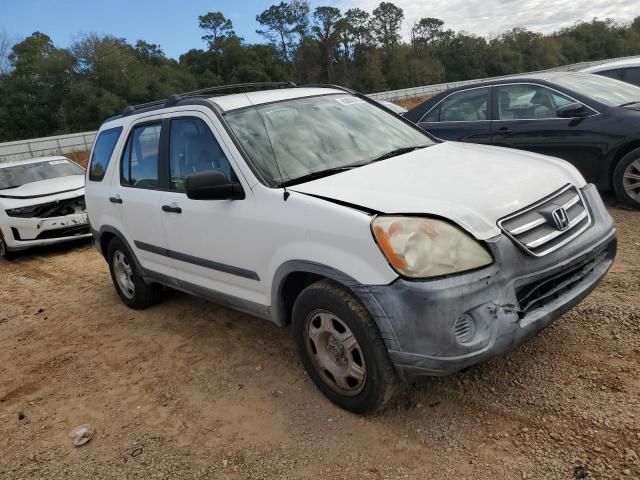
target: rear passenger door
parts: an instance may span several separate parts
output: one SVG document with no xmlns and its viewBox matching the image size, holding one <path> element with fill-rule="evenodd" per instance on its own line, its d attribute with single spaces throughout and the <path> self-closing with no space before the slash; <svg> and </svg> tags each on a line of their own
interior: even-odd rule
<svg viewBox="0 0 640 480">
<path fill-rule="evenodd" d="M 427 113 L 419 120 L 418 125 L 425 130 L 438 138 L 445 140 L 487 144 L 491 144 L 491 115 L 490 111 L 491 103 L 491 89 L 487 87 L 480 87 L 457 92 L 448 96 Z"/>
<path fill-rule="evenodd" d="M 216 119 L 212 119 L 203 113 L 194 111 L 167 119 L 170 184 L 165 200 L 166 211 L 162 215 L 170 254 L 174 259 L 177 278 L 192 290 L 194 285 L 207 290 L 259 303 L 264 302 L 264 293 L 257 266 L 263 263 L 255 244 L 261 240 L 255 236 L 260 227 L 256 223 L 254 198 L 248 185 L 233 162 L 232 152 L 224 141 L 223 128 Z M 188 176 L 208 170 L 220 170 L 232 181 L 241 183 L 246 197 L 241 200 L 192 200 L 186 197 L 185 182 Z"/>
<path fill-rule="evenodd" d="M 162 222 L 163 218 L 161 209 L 169 182 L 166 170 L 160 167 L 162 156 L 166 155 L 161 147 L 165 133 L 162 128 L 162 117 L 146 119 L 133 124 L 129 130 L 127 140 L 120 159 L 119 171 L 113 181 L 114 186 L 110 200 L 119 212 L 124 229 L 123 233 L 143 267 L 166 276 L 174 277 L 175 271 L 173 262 L 166 254 L 167 244 Z"/>
</svg>

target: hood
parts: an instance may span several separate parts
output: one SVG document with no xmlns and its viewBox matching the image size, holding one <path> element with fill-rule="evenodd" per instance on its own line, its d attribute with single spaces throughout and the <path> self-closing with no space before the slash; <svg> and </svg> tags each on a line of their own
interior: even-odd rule
<svg viewBox="0 0 640 480">
<path fill-rule="evenodd" d="M 343 202 L 387 214 L 420 214 L 444 217 L 456 223 L 480 240 L 485 240 L 500 234 L 497 220 L 537 201 L 570 183 L 582 188 L 586 182 L 575 168 L 562 160 L 518 150 L 452 142 L 446 142 L 383 161 L 291 187 L 290 190 Z"/>
<path fill-rule="evenodd" d="M 0 198 L 21 199 L 29 199 L 43 197 L 71 191 L 80 189 L 84 187 L 85 181 L 84 175 L 73 175 L 71 176 L 61 177 L 35 182 L 28 183 L 19 187 L 10 189 L 0 190 Z"/>
</svg>

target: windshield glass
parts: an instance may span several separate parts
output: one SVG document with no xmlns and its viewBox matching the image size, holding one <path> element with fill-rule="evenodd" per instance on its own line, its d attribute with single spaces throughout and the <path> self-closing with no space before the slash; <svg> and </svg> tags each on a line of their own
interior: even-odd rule
<svg viewBox="0 0 640 480">
<path fill-rule="evenodd" d="M 77 175 L 84 175 L 84 170 L 78 165 L 68 160 L 62 159 L 55 159 L 53 160 L 35 163 L 29 163 L 2 168 L 0 165 L 0 190 L 16 188 L 26 184 L 56 178 Z"/>
<path fill-rule="evenodd" d="M 226 118 L 235 135 L 246 151 L 255 167 L 270 185 L 290 184 L 297 179 L 325 171 L 363 165 L 396 150 L 427 146 L 434 143 L 430 138 L 393 115 L 357 97 L 343 94 L 297 99 L 230 112 Z"/>
<path fill-rule="evenodd" d="M 625 82 L 593 74 L 582 73 L 580 74 L 571 74 L 558 77 L 553 79 L 553 83 L 572 90 L 586 97 L 589 97 L 607 106 L 619 106 L 636 102 L 640 102 L 640 88 Z"/>
</svg>

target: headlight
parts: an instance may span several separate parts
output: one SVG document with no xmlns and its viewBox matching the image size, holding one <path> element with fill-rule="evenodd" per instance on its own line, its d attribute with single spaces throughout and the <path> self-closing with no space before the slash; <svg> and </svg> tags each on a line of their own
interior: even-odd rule
<svg viewBox="0 0 640 480">
<path fill-rule="evenodd" d="M 415 217 L 392 217 L 382 216 L 373 220 L 372 227 L 374 236 L 380 248 L 394 269 L 399 273 L 407 277 L 420 278 L 437 276 L 466 271 L 489 265 L 493 262 L 492 257 L 482 244 L 461 230 L 441 220 Z"/>
<path fill-rule="evenodd" d="M 8 216 L 17 217 L 28 217 L 34 213 L 37 207 L 38 206 L 32 206 L 30 207 L 24 207 L 12 209 L 8 209 L 5 211 Z"/>
</svg>

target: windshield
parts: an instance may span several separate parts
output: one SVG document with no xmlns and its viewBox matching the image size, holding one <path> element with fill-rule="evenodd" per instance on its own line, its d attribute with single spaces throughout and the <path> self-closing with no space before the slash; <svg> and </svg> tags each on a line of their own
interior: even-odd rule
<svg viewBox="0 0 640 480">
<path fill-rule="evenodd" d="M 640 102 L 640 88 L 625 82 L 598 75 L 585 73 L 579 74 L 571 74 L 558 77 L 553 79 L 553 83 L 572 90 L 586 97 L 589 97 L 607 106 L 617 106 Z"/>
<path fill-rule="evenodd" d="M 0 165 L 0 190 L 16 188 L 26 184 L 56 178 L 77 175 L 84 175 L 84 170 L 78 165 L 68 160 L 62 159 L 55 159 L 53 160 L 35 163 L 30 163 L 2 168 Z"/>
<path fill-rule="evenodd" d="M 333 171 L 366 164 L 376 160 L 391 152 L 431 145 L 433 141 L 427 136 L 395 116 L 355 96 L 342 94 L 297 99 L 230 112 L 226 118 L 233 132 L 248 154 L 254 166 L 271 186 L 294 183 L 296 179 L 302 179 L 322 172 Z"/>
</svg>

